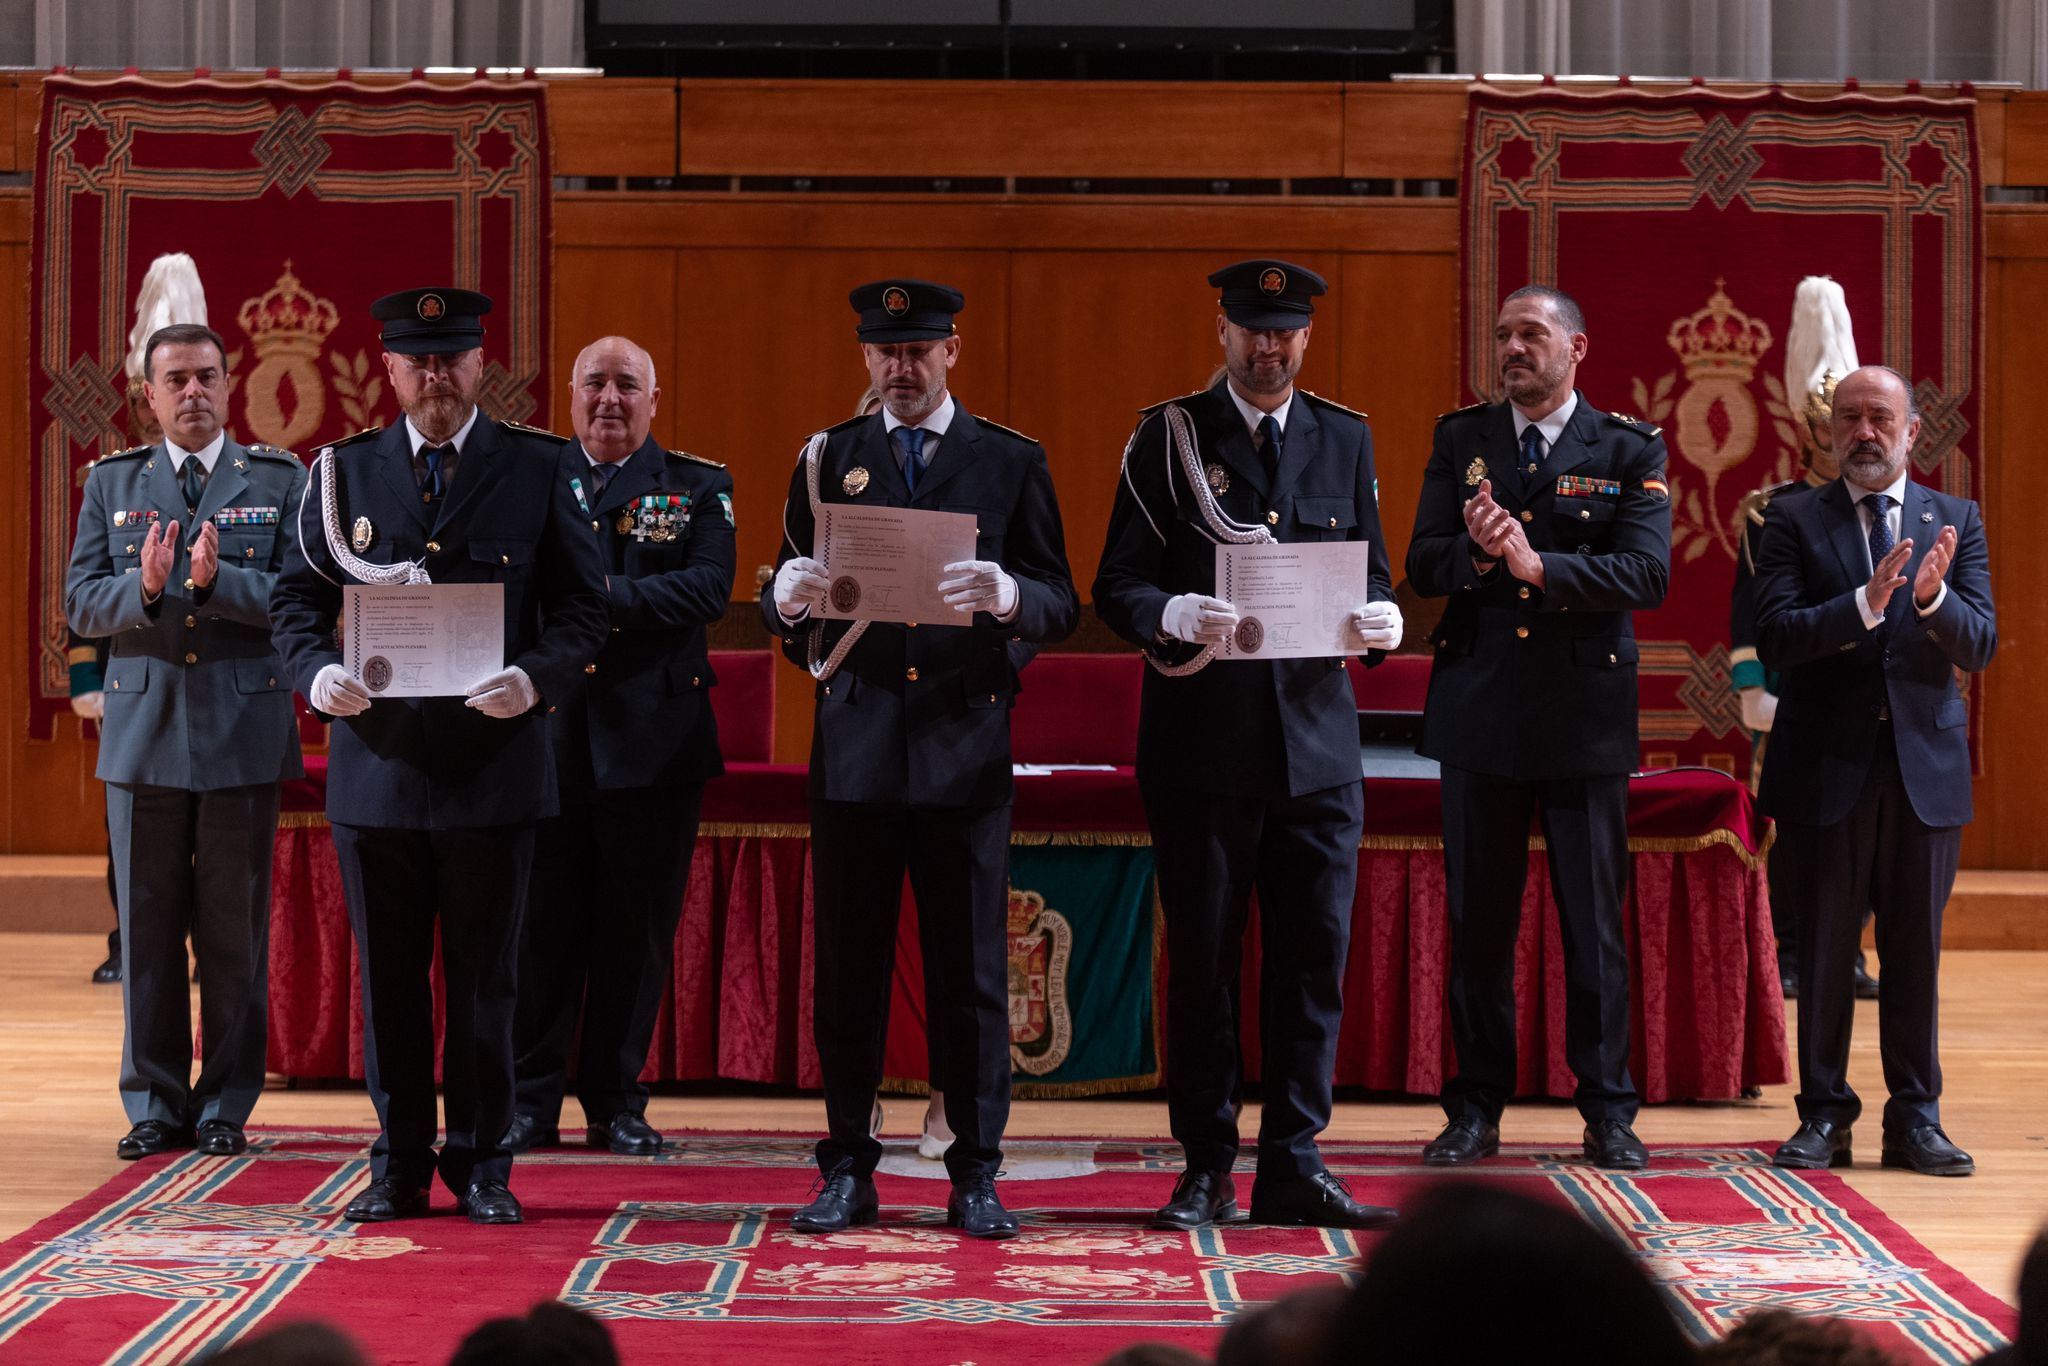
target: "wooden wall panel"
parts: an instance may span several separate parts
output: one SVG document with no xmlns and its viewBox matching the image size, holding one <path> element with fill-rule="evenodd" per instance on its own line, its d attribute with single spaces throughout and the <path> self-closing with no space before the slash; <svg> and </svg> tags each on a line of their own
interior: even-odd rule
<svg viewBox="0 0 2048 1366">
<path fill-rule="evenodd" d="M 554 258 L 553 422 L 556 430 L 568 435 L 572 430 L 568 401 L 575 358 L 586 345 L 604 335 L 622 334 L 645 348 L 655 363 L 657 384 L 662 390 L 651 433 L 665 445 L 676 445 L 676 407 L 670 400 L 670 378 L 676 362 L 677 315 L 674 305 L 674 252 L 659 249 L 558 244 Z"/>
</svg>

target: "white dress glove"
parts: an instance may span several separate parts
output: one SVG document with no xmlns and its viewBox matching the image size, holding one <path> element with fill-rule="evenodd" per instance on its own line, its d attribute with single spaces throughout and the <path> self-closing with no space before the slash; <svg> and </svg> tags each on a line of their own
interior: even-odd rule
<svg viewBox="0 0 2048 1366">
<path fill-rule="evenodd" d="M 793 623 L 808 614 L 813 608 L 823 606 L 827 599 L 830 583 L 823 566 L 815 559 L 799 556 L 786 561 L 777 572 L 774 580 L 773 599 L 778 613 L 785 621 Z"/>
<path fill-rule="evenodd" d="M 1165 634 L 1189 643 L 1204 644 L 1220 644 L 1228 640 L 1238 624 L 1239 616 L 1234 606 L 1217 598 L 1196 594 L 1183 594 L 1168 599 L 1162 614 L 1161 629 Z"/>
<path fill-rule="evenodd" d="M 71 708 L 78 717 L 97 721 L 104 718 L 104 693 L 99 689 L 74 695 L 69 699 Z"/>
<path fill-rule="evenodd" d="M 1740 689 L 1738 695 L 1741 716 L 1745 727 L 1754 732 L 1769 733 L 1772 729 L 1778 704 L 1778 697 L 1759 685 Z"/>
<path fill-rule="evenodd" d="M 315 710 L 330 716 L 347 717 L 359 714 L 371 705 L 372 697 L 361 682 L 349 674 L 340 663 L 323 666 L 315 676 L 308 698 Z"/>
<path fill-rule="evenodd" d="M 468 689 L 466 706 L 498 719 L 514 718 L 532 709 L 539 701 L 539 692 L 526 673 L 515 665 L 488 676 Z"/>
<path fill-rule="evenodd" d="M 1362 649 L 1389 651 L 1397 649 L 1403 637 L 1403 621 L 1397 606 L 1392 601 L 1373 601 L 1352 614 L 1351 627 Z"/>
<path fill-rule="evenodd" d="M 1016 581 L 993 561 L 969 560 L 944 565 L 938 587 L 944 600 L 958 612 L 988 611 L 1000 621 L 1007 621 L 1015 614 L 1018 604 Z"/>
</svg>

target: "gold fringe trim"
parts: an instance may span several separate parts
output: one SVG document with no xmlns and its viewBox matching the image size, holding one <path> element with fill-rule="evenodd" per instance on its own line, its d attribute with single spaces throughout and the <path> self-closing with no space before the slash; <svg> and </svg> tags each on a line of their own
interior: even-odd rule
<svg viewBox="0 0 2048 1366">
<path fill-rule="evenodd" d="M 1013 1080 L 1011 1090 L 1014 1099 L 1074 1099 L 1159 1089 L 1163 1075 L 1156 1069 L 1147 1075 L 1068 1083 L 1032 1082 Z M 930 1082 L 909 1078 L 885 1077 L 880 1084 L 879 1091 L 892 1095 L 930 1096 Z"/>
<path fill-rule="evenodd" d="M 1716 844 L 1729 847 L 1751 870 L 1761 866 L 1775 839 L 1776 829 L 1773 823 L 1767 826 L 1766 835 L 1759 848 L 1752 853 L 1736 832 L 1719 828 L 1695 836 L 1677 837 L 1631 837 L 1627 845 L 1630 853 L 1696 853 Z M 1441 836 L 1373 836 L 1362 837 L 1359 848 L 1369 850 L 1389 851 L 1440 850 L 1444 847 Z M 1531 852 L 1547 852 L 1547 840 L 1541 836 L 1531 836 L 1527 846 Z"/>
<path fill-rule="evenodd" d="M 1153 842 L 1148 831 L 1045 831 L 1013 830 L 1010 843 L 1014 846 L 1037 847 L 1150 847 Z"/>
<path fill-rule="evenodd" d="M 699 837 L 734 838 L 807 839 L 812 834 L 808 823 L 707 822 L 699 825 Z"/>
<path fill-rule="evenodd" d="M 315 829 L 329 827 L 329 822 L 323 813 L 315 812 L 295 812 L 281 812 L 277 824 L 279 829 Z"/>
</svg>

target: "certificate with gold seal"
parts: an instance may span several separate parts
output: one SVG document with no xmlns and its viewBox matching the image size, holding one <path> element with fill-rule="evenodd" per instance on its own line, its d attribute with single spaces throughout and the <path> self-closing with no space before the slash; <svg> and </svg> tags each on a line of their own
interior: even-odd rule
<svg viewBox="0 0 2048 1366">
<path fill-rule="evenodd" d="M 459 696 L 504 665 L 504 615 L 502 583 L 344 586 L 341 628 L 344 667 L 375 697 Z"/>
<path fill-rule="evenodd" d="M 817 556 L 831 582 L 822 616 L 831 618 L 952 625 L 967 625 L 968 618 L 945 603 L 938 587 L 947 564 L 976 558 L 977 520 L 970 514 L 890 507 L 825 503 L 818 509 Z"/>
<path fill-rule="evenodd" d="M 1361 653 L 1348 624 L 1352 614 L 1367 604 L 1370 592 L 1369 543 L 1361 540 L 1299 543 L 1219 544 L 1216 548 L 1215 595 L 1236 607 L 1240 619 L 1231 639 L 1217 650 L 1218 660 L 1294 658 L 1340 656 Z"/>
</svg>

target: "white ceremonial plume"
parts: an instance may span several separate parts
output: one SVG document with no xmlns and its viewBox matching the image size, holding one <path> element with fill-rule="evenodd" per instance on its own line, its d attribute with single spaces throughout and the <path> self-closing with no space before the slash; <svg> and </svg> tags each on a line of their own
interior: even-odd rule
<svg viewBox="0 0 2048 1366">
<path fill-rule="evenodd" d="M 156 257 L 146 273 L 136 299 L 136 320 L 130 332 L 125 371 L 131 379 L 144 379 L 144 348 L 149 337 L 160 328 L 176 324 L 207 323 L 206 299 L 194 259 L 186 253 L 169 253 Z"/>
<path fill-rule="evenodd" d="M 1831 372 L 1838 378 L 1859 367 L 1851 322 L 1843 288 L 1829 276 L 1807 276 L 1796 287 L 1789 337 L 1785 349 L 1785 380 L 1788 400 L 1796 412 L 1805 397 L 1820 392 L 1824 375 Z"/>
</svg>

